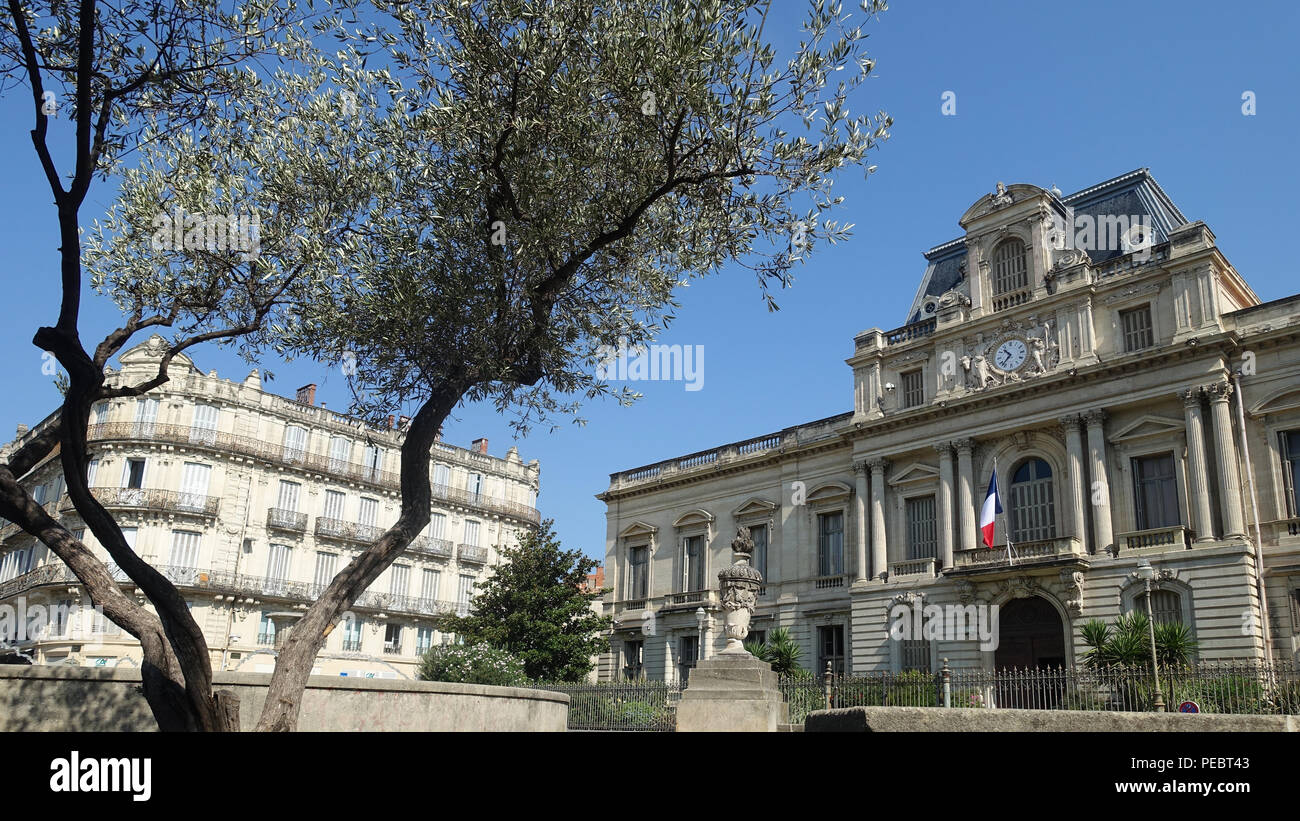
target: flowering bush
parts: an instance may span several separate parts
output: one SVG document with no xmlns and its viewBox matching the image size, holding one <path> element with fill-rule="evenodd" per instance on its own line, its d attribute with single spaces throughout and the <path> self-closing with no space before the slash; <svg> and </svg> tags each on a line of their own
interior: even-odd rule
<svg viewBox="0 0 1300 821">
<path fill-rule="evenodd" d="M 418 673 L 420 680 L 507 686 L 523 686 L 529 682 L 524 672 L 523 662 L 506 651 L 484 644 L 467 645 L 446 645 L 433 647 L 420 658 Z"/>
</svg>

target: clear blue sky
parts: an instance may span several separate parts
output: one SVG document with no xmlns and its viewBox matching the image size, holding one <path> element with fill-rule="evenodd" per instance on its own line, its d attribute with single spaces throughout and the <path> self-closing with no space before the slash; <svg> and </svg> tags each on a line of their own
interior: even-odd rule
<svg viewBox="0 0 1300 821">
<path fill-rule="evenodd" d="M 844 219 L 858 224 L 852 242 L 818 255 L 800 271 L 794 288 L 778 295 L 783 311 L 768 314 L 747 271 L 696 282 L 681 293 L 682 309 L 661 342 L 704 346 L 704 389 L 687 392 L 681 383 L 636 383 L 645 398 L 631 410 L 600 403 L 584 409 L 589 425 L 537 431 L 517 444 L 523 458 L 542 461 L 542 515 L 554 518 L 563 544 L 604 559 L 604 505 L 592 497 L 607 487 L 608 474 L 852 409 L 852 376 L 844 361 L 859 329 L 902 325 L 924 267 L 921 251 L 959 235 L 956 219 L 999 180 L 1075 190 L 1146 165 L 1188 218 L 1207 222 L 1228 258 L 1266 301 L 1300 291 L 1288 246 L 1294 235 L 1300 168 L 1293 158 L 1300 121 L 1296 100 L 1300 66 L 1292 38 L 1300 26 L 1300 6 L 1288 3 L 1132 2 L 900 2 L 868 27 L 877 76 L 857 96 L 860 110 L 886 109 L 896 120 L 892 137 L 871 160 L 880 167 L 867 183 L 856 172 L 843 177 Z M 29 142 L 31 99 L 16 90 L 1 101 L 4 196 L 0 201 L 5 253 L 5 297 L 0 307 L 0 350 L 5 351 L 6 389 L 0 396 L 0 434 L 45 417 L 59 397 L 30 340 L 37 325 L 52 323 L 57 315 L 57 239 L 53 206 Z M 492 453 L 501 456 L 512 443 L 510 428 L 489 407 L 462 407 L 446 428 L 446 440 L 459 444 L 487 435 Z M 281 394 L 312 381 L 331 408 L 342 409 L 348 400 L 340 373 L 306 363 L 267 362 Z M 108 300 L 89 294 L 82 338 L 97 341 L 117 317 Z M 240 380 L 248 367 L 223 352 L 198 349 L 198 366 Z M 109 204 L 112 190 L 99 184 L 82 214 L 87 225 Z M 791 37 L 802 2 L 776 0 Z M 943 92 L 956 93 L 957 116 L 941 115 Z M 1242 94 L 1256 94 L 1257 115 L 1242 116 Z"/>
</svg>

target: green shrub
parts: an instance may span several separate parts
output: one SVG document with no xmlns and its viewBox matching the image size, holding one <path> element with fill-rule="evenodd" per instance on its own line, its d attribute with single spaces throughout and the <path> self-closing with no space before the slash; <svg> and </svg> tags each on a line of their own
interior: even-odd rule
<svg viewBox="0 0 1300 821">
<path fill-rule="evenodd" d="M 522 661 L 503 650 L 484 644 L 468 645 L 443 645 L 432 647 L 419 659 L 418 676 L 420 680 L 504 686 L 522 686 L 528 684 Z"/>
</svg>

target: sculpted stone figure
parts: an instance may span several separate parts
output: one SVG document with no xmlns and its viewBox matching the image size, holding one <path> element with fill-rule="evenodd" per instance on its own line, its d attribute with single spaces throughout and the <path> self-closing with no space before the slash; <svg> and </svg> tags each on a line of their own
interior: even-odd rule
<svg viewBox="0 0 1300 821">
<path fill-rule="evenodd" d="M 741 527 L 732 542 L 733 565 L 718 572 L 721 605 L 726 612 L 724 631 L 727 639 L 726 648 L 720 652 L 726 654 L 748 654 L 743 645 L 749 631 L 749 626 L 757 600 L 758 591 L 763 581 L 761 573 L 749 564 L 755 547 L 747 528 Z"/>
</svg>

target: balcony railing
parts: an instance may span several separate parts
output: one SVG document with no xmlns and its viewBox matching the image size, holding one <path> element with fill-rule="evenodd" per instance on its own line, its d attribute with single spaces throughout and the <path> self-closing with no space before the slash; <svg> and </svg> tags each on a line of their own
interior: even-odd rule
<svg viewBox="0 0 1300 821">
<path fill-rule="evenodd" d="M 361 639 L 344 639 L 342 643 L 342 648 L 343 652 L 361 652 Z"/>
<path fill-rule="evenodd" d="M 453 544 L 450 540 L 439 539 L 421 536 L 416 538 L 408 548 L 409 552 L 441 559 L 450 559 L 453 554 Z"/>
<path fill-rule="evenodd" d="M 316 536 L 364 544 L 371 544 L 386 532 L 384 528 L 325 517 L 317 517 L 315 522 L 314 531 Z"/>
<path fill-rule="evenodd" d="M 267 519 L 267 527 L 300 532 L 305 532 L 307 528 L 307 514 L 285 509 L 275 508 L 269 508 Z"/>
<path fill-rule="evenodd" d="M 257 644 L 261 646 L 273 646 L 276 642 L 276 633 L 259 633 L 257 637 Z"/>
<path fill-rule="evenodd" d="M 114 509 L 147 509 L 171 511 L 213 517 L 217 515 L 220 499 L 212 496 L 156 489 L 96 487 L 91 489 L 92 494 L 104 507 Z"/>
<path fill-rule="evenodd" d="M 385 642 L 383 649 L 383 654 L 388 655 L 400 655 L 402 651 L 400 644 Z"/>
<path fill-rule="evenodd" d="M 936 573 L 936 559 L 930 556 L 929 558 L 915 559 L 889 563 L 889 572 L 891 578 L 910 576 L 917 576 L 934 577 Z"/>
<path fill-rule="evenodd" d="M 937 328 L 937 319 L 933 317 L 900 327 L 884 333 L 886 344 L 890 346 L 903 343 L 932 334 Z"/>
<path fill-rule="evenodd" d="M 1024 288 L 994 296 L 992 302 L 994 312 L 1001 311 L 1021 305 L 1027 302 L 1032 298 L 1033 292 L 1033 288 Z"/>
<path fill-rule="evenodd" d="M 485 564 L 488 559 L 488 551 L 486 548 L 474 546 L 466 544 L 460 544 L 457 548 L 458 559 L 462 561 L 480 564 Z"/>
<path fill-rule="evenodd" d="M 1117 544 L 1123 544 L 1126 550 L 1130 551 L 1154 548 L 1186 549 L 1189 545 L 1188 530 L 1182 524 L 1170 527 L 1149 529 L 1116 534 L 1115 539 Z"/>
<path fill-rule="evenodd" d="M 955 569 L 1001 569 L 1009 564 L 1014 566 L 1046 563 L 1076 557 L 1083 557 L 1078 541 L 1072 537 L 1059 537 L 1059 538 L 1019 543 L 1013 543 L 1010 562 L 1006 545 L 957 551 L 955 555 Z"/>
<path fill-rule="evenodd" d="M 346 461 L 254 437 L 239 436 L 210 429 L 176 425 L 135 423 L 100 423 L 88 427 L 89 441 L 122 441 L 143 440 L 201 447 L 225 454 L 236 454 L 317 472 L 338 478 L 355 481 L 390 490 L 400 489 L 400 473 L 357 462 Z M 540 514 L 535 507 L 435 484 L 432 492 L 436 498 L 507 515 L 534 524 L 540 523 Z M 485 468 L 495 468 L 495 459 L 480 455 L 469 455 L 466 462 Z M 458 458 L 449 461 L 464 461 Z"/>
<path fill-rule="evenodd" d="M 837 588 L 845 586 L 846 576 L 842 575 L 832 575 L 819 577 L 814 580 L 816 589 L 824 589 Z"/>
<path fill-rule="evenodd" d="M 1292 517 L 1263 523 L 1265 544 L 1278 545 L 1283 538 L 1300 536 L 1300 517 Z"/>
</svg>

